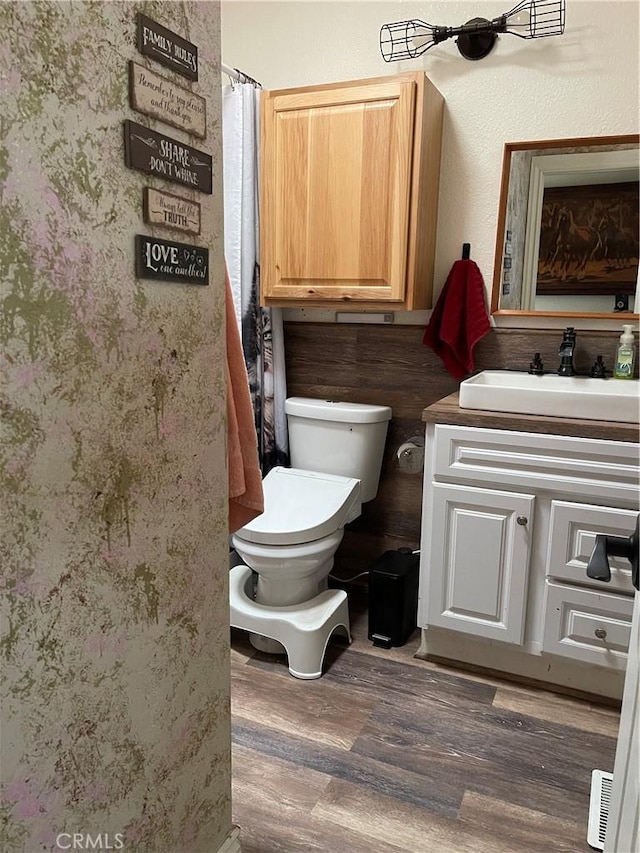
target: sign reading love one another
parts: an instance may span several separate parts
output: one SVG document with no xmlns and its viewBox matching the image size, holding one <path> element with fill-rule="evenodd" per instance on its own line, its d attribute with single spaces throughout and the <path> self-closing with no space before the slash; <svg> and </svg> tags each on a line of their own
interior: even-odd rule
<svg viewBox="0 0 640 853">
<path fill-rule="evenodd" d="M 145 235 L 135 235 L 136 278 L 161 280 L 204 285 L 208 285 L 209 261 L 209 249 L 177 242 L 159 239 Z"/>
</svg>

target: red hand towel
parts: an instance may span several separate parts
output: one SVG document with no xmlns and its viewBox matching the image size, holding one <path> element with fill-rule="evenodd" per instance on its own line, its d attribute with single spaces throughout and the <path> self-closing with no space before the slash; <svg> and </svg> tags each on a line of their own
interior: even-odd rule
<svg viewBox="0 0 640 853">
<path fill-rule="evenodd" d="M 460 380 L 474 369 L 473 352 L 475 345 L 491 330 L 486 308 L 484 283 L 481 272 L 473 260 L 458 260 L 453 265 L 424 333 L 423 343 L 431 347 L 440 358 L 449 372 L 455 379 Z"/>
</svg>

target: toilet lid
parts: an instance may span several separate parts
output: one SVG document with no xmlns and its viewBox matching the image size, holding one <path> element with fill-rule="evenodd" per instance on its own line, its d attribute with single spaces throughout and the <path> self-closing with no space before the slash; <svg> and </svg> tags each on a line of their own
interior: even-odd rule
<svg viewBox="0 0 640 853">
<path fill-rule="evenodd" d="M 269 472 L 263 481 L 265 511 L 233 535 L 250 542 L 275 545 L 303 544 L 329 535 L 343 526 L 350 510 L 359 497 L 360 483 L 358 479 L 288 468 L 276 467 Z"/>
</svg>

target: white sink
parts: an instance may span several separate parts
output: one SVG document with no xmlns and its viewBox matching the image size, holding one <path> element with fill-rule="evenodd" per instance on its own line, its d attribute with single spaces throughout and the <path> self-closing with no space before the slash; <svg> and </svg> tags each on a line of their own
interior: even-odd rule
<svg viewBox="0 0 640 853">
<path fill-rule="evenodd" d="M 460 386 L 459 403 L 461 408 L 465 408 L 534 415 L 541 415 L 611 421 L 625 423 L 635 423 L 639 422 L 640 402 L 640 388 L 638 380 L 601 379 L 586 377 L 566 377 L 550 374 L 538 376 L 516 371 L 490 370 L 482 372 L 463 381 Z"/>
</svg>

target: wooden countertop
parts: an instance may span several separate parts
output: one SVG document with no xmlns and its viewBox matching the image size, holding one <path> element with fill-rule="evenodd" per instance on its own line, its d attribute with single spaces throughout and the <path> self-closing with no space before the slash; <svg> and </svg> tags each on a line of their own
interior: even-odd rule
<svg viewBox="0 0 640 853">
<path fill-rule="evenodd" d="M 615 422 L 496 412 L 473 409 L 463 409 L 459 407 L 459 393 L 456 392 L 432 404 L 423 410 L 422 417 L 423 422 L 434 422 L 475 427 L 513 430 L 523 432 L 551 434 L 618 441 L 639 442 L 639 424 L 627 424 Z"/>
</svg>

